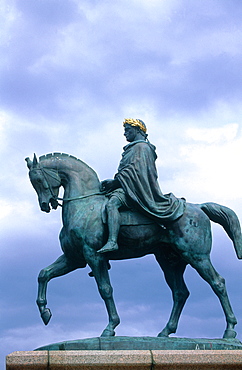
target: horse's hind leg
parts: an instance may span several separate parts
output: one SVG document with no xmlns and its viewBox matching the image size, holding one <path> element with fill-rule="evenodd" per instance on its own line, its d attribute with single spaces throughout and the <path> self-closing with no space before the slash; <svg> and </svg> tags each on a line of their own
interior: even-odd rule
<svg viewBox="0 0 242 370">
<path fill-rule="evenodd" d="M 47 267 L 41 270 L 38 277 L 38 293 L 36 302 L 38 306 L 42 319 L 45 325 L 48 324 L 52 315 L 50 309 L 46 307 L 47 303 L 46 295 L 47 287 L 48 282 L 52 279 L 66 274 L 76 269 L 78 267 L 75 265 L 70 263 L 67 259 L 65 255 L 63 254 L 53 263 Z"/>
<path fill-rule="evenodd" d="M 224 278 L 220 276 L 213 266 L 208 255 L 200 255 L 198 256 L 193 256 L 191 263 L 190 261 L 191 266 L 195 268 L 200 275 L 211 287 L 219 299 L 225 315 L 226 319 L 227 326 L 223 336 L 223 338 L 236 338 L 236 333 L 234 330 L 234 328 L 237 323 L 237 321 L 233 312 L 228 296 L 225 284 Z"/>
<path fill-rule="evenodd" d="M 179 256 L 175 257 L 177 261 L 173 263 L 166 259 L 165 255 L 155 256 L 158 262 L 164 273 L 166 281 L 172 292 L 173 301 L 173 305 L 170 317 L 165 327 L 158 335 L 158 337 L 167 337 L 170 333 L 175 333 L 177 329 L 178 323 L 182 310 L 189 295 L 189 292 L 184 281 L 183 275 L 186 267 L 187 263 L 182 260 L 179 260 Z"/>
</svg>

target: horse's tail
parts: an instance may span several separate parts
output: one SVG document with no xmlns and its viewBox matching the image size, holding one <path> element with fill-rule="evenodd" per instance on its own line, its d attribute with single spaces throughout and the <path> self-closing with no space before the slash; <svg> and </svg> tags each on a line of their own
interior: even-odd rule
<svg viewBox="0 0 242 370">
<path fill-rule="evenodd" d="M 240 223 L 238 218 L 235 212 L 229 208 L 212 202 L 207 202 L 209 203 L 204 203 L 199 205 L 200 207 L 209 218 L 212 221 L 221 225 L 229 237 L 233 242 L 234 246 L 238 259 L 242 259 L 242 237 Z"/>
</svg>

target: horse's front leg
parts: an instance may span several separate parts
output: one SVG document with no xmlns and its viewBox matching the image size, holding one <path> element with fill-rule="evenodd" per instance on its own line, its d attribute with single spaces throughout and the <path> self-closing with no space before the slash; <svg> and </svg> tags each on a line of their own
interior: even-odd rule
<svg viewBox="0 0 242 370">
<path fill-rule="evenodd" d="M 114 329 L 119 325 L 120 321 L 119 315 L 118 315 L 113 297 L 113 289 L 110 280 L 108 270 L 108 265 L 107 260 L 103 256 L 99 254 L 94 251 L 91 251 L 88 247 L 84 249 L 89 250 L 85 255 L 86 260 L 92 270 L 92 272 L 96 281 L 98 288 L 100 294 L 105 303 L 108 314 L 109 322 L 106 328 L 102 332 L 101 336 L 109 337 L 115 335 Z"/>
<path fill-rule="evenodd" d="M 120 321 L 119 315 L 118 315 L 116 307 L 113 296 L 113 289 L 111 285 L 106 261 L 105 261 L 104 265 L 102 262 L 98 264 L 97 269 L 97 273 L 95 270 L 94 275 L 95 279 L 97 283 L 99 292 L 101 296 L 105 303 L 106 308 L 108 313 L 108 317 L 109 321 L 107 326 L 106 327 L 103 331 L 101 335 L 107 337 L 116 335 L 114 329 L 119 325 Z"/>
<path fill-rule="evenodd" d="M 63 254 L 53 263 L 47 267 L 41 270 L 38 277 L 38 293 L 36 302 L 38 306 L 42 320 L 46 326 L 49 322 L 52 315 L 50 309 L 46 307 L 47 303 L 46 295 L 48 282 L 52 279 L 66 274 L 76 269 L 78 267 L 69 262 L 64 254 Z"/>
</svg>

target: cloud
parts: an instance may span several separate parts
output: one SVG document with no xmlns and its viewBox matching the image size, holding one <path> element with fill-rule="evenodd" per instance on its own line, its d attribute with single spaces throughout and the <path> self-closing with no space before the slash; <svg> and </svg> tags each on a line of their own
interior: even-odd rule
<svg viewBox="0 0 242 370">
<path fill-rule="evenodd" d="M 216 143 L 221 144 L 219 143 L 230 142 L 237 138 L 236 137 L 238 133 L 239 128 L 239 124 L 229 124 L 227 125 L 222 127 L 216 128 L 191 128 L 187 133 L 193 140 L 198 141 L 204 142 L 208 144 Z"/>
<path fill-rule="evenodd" d="M 238 172 L 237 161 L 240 155 L 242 135 L 238 124 L 230 124 L 225 126 L 216 128 L 192 128 L 187 130 L 187 135 L 193 139 L 193 143 L 185 145 L 181 148 L 181 153 L 186 162 L 193 164 L 194 168 L 193 175 L 194 181 L 191 185 L 198 188 L 198 184 L 200 181 L 204 181 L 209 192 L 216 200 L 220 199 L 226 201 L 240 198 L 241 177 Z M 199 176 L 197 171 L 199 168 Z"/>
<path fill-rule="evenodd" d="M 14 23 L 17 30 L 22 24 L 21 37 L 24 33 L 24 42 L 19 42 L 19 33 L 15 32 L 10 45 L 9 70 L 3 77 L 3 100 L 7 108 L 9 101 L 14 99 L 16 112 L 20 109 L 23 115 L 32 112 L 41 111 L 44 116 L 52 116 L 54 120 L 73 111 L 73 115 L 84 110 L 84 106 L 92 104 L 105 109 L 118 106 L 118 101 L 125 105 L 129 99 L 150 103 L 152 101 L 169 111 L 174 106 L 180 110 L 197 110 L 209 105 L 216 94 L 216 98 L 233 98 L 232 91 L 238 84 L 234 94 L 240 94 L 238 75 L 240 54 L 234 59 L 234 51 L 238 50 L 237 39 L 231 35 L 230 21 L 222 24 L 223 12 L 213 9 L 212 15 L 208 15 L 207 6 L 196 6 L 191 13 L 188 4 L 181 6 L 176 2 L 170 2 L 169 6 L 156 2 L 139 4 L 135 1 L 129 2 L 128 13 L 123 3 L 112 3 L 108 2 L 100 4 L 83 2 L 77 11 L 75 3 L 68 3 L 67 17 L 59 23 L 60 6 L 52 23 L 42 23 L 47 11 L 52 14 L 51 9 L 46 9 L 39 1 L 35 7 L 24 1 L 18 10 L 17 22 Z M 231 40 L 224 41 L 223 31 Z M 203 16 L 211 22 L 211 26 L 204 22 Z M 181 28 L 185 25 L 192 27 L 192 32 L 186 28 Z M 194 24 L 194 19 L 199 23 L 200 27 Z M 39 22 L 34 21 L 39 13 Z M 202 34 L 203 40 L 198 39 Z"/>
</svg>

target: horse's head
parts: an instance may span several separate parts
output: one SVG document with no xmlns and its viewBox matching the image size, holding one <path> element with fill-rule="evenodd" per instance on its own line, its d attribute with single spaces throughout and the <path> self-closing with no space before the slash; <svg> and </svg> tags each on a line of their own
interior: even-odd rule
<svg viewBox="0 0 242 370">
<path fill-rule="evenodd" d="M 26 158 L 27 166 L 29 169 L 29 174 L 30 180 L 37 194 L 40 207 L 42 211 L 49 213 L 51 209 L 50 206 L 54 209 L 57 209 L 58 205 L 57 196 L 58 198 L 59 188 L 61 185 L 61 179 L 58 174 L 57 170 L 44 167 L 38 162 L 35 154 L 32 162 L 30 158 Z"/>
</svg>

